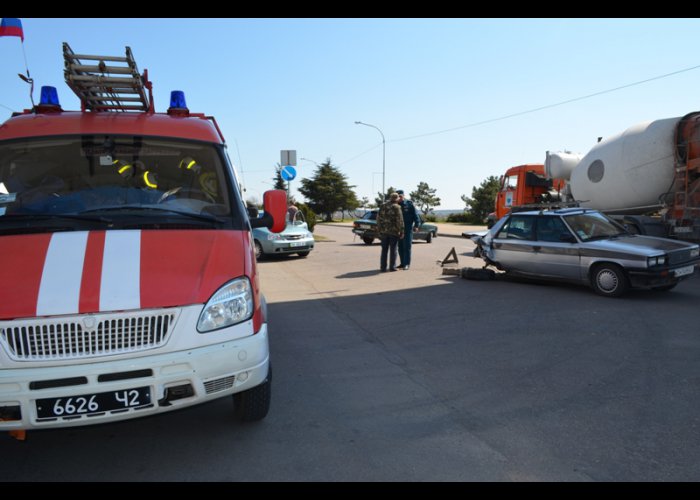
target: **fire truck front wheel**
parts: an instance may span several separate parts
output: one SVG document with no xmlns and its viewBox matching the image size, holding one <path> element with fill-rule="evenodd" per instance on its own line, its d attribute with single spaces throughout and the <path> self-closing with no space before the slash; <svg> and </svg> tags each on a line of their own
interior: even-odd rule
<svg viewBox="0 0 700 500">
<path fill-rule="evenodd" d="M 234 413 L 236 419 L 242 422 L 250 422 L 262 420 L 267 414 L 269 410 L 271 399 L 271 391 L 272 369 L 270 364 L 267 378 L 259 385 L 250 389 L 233 395 Z"/>
</svg>

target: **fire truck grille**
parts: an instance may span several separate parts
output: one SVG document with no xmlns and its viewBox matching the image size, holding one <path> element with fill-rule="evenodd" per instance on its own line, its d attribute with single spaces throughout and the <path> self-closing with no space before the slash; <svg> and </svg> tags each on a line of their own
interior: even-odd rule
<svg viewBox="0 0 700 500">
<path fill-rule="evenodd" d="M 221 391 L 229 389 L 234 385 L 235 380 L 235 376 L 231 375 L 232 376 L 228 376 L 204 382 L 205 390 L 206 394 L 210 394 Z"/>
<path fill-rule="evenodd" d="M 137 352 L 160 347 L 167 342 L 176 320 L 178 310 L 169 310 L 101 315 L 0 322 L 0 340 L 11 358 L 16 361 L 40 361 L 69 360 Z"/>
</svg>

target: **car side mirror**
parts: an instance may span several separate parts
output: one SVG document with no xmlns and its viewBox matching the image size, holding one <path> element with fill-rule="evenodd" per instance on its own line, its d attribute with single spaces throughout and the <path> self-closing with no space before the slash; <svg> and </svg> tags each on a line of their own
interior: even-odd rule
<svg viewBox="0 0 700 500">
<path fill-rule="evenodd" d="M 562 242 L 572 243 L 576 243 L 577 240 L 576 240 L 575 236 L 570 233 L 561 233 L 559 239 Z"/>
</svg>

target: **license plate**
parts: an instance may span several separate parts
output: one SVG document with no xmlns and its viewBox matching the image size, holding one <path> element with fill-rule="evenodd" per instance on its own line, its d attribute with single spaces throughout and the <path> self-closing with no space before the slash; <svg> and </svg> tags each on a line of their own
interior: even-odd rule
<svg viewBox="0 0 700 500">
<path fill-rule="evenodd" d="M 691 266 L 686 266 L 681 268 L 675 269 L 674 272 L 675 277 L 678 277 L 688 275 L 693 273 L 694 271 L 694 265 L 689 265 Z"/>
<path fill-rule="evenodd" d="M 360 224 L 360 226 L 358 227 L 365 229 L 371 229 L 372 227 L 371 225 L 365 224 Z"/>
<path fill-rule="evenodd" d="M 86 415 L 143 407 L 151 404 L 150 387 L 140 387 L 138 388 L 121 390 L 67 397 L 38 399 L 36 403 L 37 415 L 39 419 L 56 418 L 68 418 Z"/>
<path fill-rule="evenodd" d="M 298 247 L 305 246 L 306 244 L 305 242 L 301 241 L 297 242 L 292 242 L 290 243 L 290 247 Z"/>
</svg>

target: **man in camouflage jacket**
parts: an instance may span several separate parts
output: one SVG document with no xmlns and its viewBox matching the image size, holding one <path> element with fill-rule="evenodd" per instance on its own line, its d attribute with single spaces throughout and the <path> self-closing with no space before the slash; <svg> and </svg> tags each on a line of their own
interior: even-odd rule
<svg viewBox="0 0 700 500">
<path fill-rule="evenodd" d="M 404 223 L 401 209 L 398 204 L 399 198 L 398 194 L 392 193 L 389 200 L 381 206 L 377 216 L 377 229 L 381 242 L 380 272 L 387 272 L 387 256 L 389 259 L 389 271 L 396 271 L 397 249 L 399 240 L 404 236 Z"/>
</svg>

